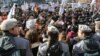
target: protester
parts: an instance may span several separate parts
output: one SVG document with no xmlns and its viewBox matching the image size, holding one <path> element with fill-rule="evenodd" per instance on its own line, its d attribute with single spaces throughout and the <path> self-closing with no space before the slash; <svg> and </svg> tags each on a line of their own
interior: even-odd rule
<svg viewBox="0 0 100 56">
<path fill-rule="evenodd" d="M 29 40 L 31 44 L 32 54 L 33 52 L 34 56 L 37 56 L 38 46 L 39 48 L 40 43 L 37 31 L 35 30 L 37 29 L 32 29 L 34 30 L 30 30 L 26 32 L 26 34 L 25 38 Z"/>
<path fill-rule="evenodd" d="M 13 49 L 12 50 L 10 49 L 9 48 L 13 48 L 13 45 L 14 45 L 16 49 L 21 50 L 22 53 L 19 54 L 22 54 L 24 56 L 33 56 L 32 51 L 31 53 L 29 41 L 20 37 L 16 37 L 20 34 L 18 24 L 17 26 L 18 21 L 16 19 L 12 18 L 11 19 L 7 19 L 2 22 L 0 26 L 1 29 L 3 33 L 3 35 L 0 39 L 0 48 L 2 48 L 7 51 L 9 50 L 9 52 L 13 50 Z M 7 56 L 9 53 L 7 54 L 4 53 L 8 53 L 6 52 L 4 52 L 3 55 Z M 11 53 L 11 55 L 19 55 L 15 53 L 16 54 Z M 7 49 L 3 47 L 8 47 Z M 1 54 L 2 54 L 0 50 L 0 54 L 2 56 Z M 3 51 L 2 50 L 2 52 L 3 52 Z M 13 52 L 14 52 L 15 51 L 13 51 Z M 11 47 L 11 46 L 12 46 L 12 47 Z"/>
<path fill-rule="evenodd" d="M 35 26 L 36 21 L 33 16 L 30 16 L 28 20 L 26 22 L 26 29 L 28 29 L 29 30 L 34 28 Z"/>
<path fill-rule="evenodd" d="M 66 43 L 67 43 L 66 34 L 66 32 L 62 31 L 63 32 L 59 33 L 59 41 Z"/>
<path fill-rule="evenodd" d="M 39 48 L 37 56 L 70 56 L 69 52 L 69 48 L 68 45 L 62 42 L 59 42 L 58 39 L 58 34 L 59 32 L 57 28 L 53 26 L 48 26 L 47 35 L 48 33 L 48 41 L 47 42 L 40 45 Z"/>
<path fill-rule="evenodd" d="M 91 31 L 92 31 L 90 27 L 86 25 L 79 25 L 78 34 L 78 35 L 82 40 L 73 46 L 73 49 L 72 56 L 88 56 L 86 55 L 90 56 L 94 56 L 92 55 L 97 56 L 99 56 L 99 52 L 100 48 L 99 50 L 100 46 L 99 42 L 98 42 L 93 39 L 92 40 Z"/>
<path fill-rule="evenodd" d="M 100 25 L 99 19 L 100 9 L 95 7 L 93 7 L 91 8 L 89 4 L 85 4 L 88 6 L 83 6 L 84 4 L 83 5 L 82 3 L 82 7 L 74 6 L 74 7 L 70 5 L 72 4 L 68 3 L 68 6 L 66 6 L 63 8 L 62 9 L 59 3 L 59 6 L 56 6 L 56 3 L 52 3 L 51 1 L 50 6 L 47 2 L 47 4 L 29 3 L 30 4 L 25 3 L 22 5 L 17 5 L 13 6 L 9 12 L 7 12 L 5 11 L 0 13 L 0 27 L 1 25 L 2 27 L 2 23 L 6 21 L 4 20 L 9 21 L 10 19 L 10 21 L 14 20 L 11 18 L 16 18 L 18 22 L 17 27 L 18 25 L 18 29 L 14 30 L 12 29 L 9 30 L 8 28 L 12 26 L 13 23 L 11 21 L 11 25 L 8 23 L 6 24 L 10 26 L 5 27 L 5 29 L 7 29 L 11 32 L 10 36 L 11 35 L 17 38 L 15 38 L 19 49 L 20 49 L 20 46 L 22 50 L 24 48 L 25 50 L 26 48 L 30 49 L 29 46 L 31 47 L 32 52 L 34 55 L 35 56 L 69 56 L 75 56 L 80 55 L 80 56 L 84 55 L 81 53 L 87 53 L 86 48 L 83 47 L 88 44 L 84 44 L 84 41 L 90 40 L 88 42 L 90 46 L 89 47 L 92 45 L 95 50 L 94 46 L 98 48 L 99 50 L 98 46 L 96 46 L 91 42 L 92 40 L 90 39 L 96 40 L 92 42 L 98 41 L 96 42 L 100 41 L 99 27 Z M 3 29 L 1 26 L 0 36 L 1 40 L 2 38 L 2 31 L 4 35 L 5 32 L 6 34 L 5 30 L 1 30 Z M 32 56 L 30 50 L 23 53 L 27 54 L 27 56 Z M 63 10 L 64 11 L 59 12 L 59 8 Z M 0 56 L 2 51 L 0 47 Z M 17 31 L 13 33 L 12 33 L 13 31 Z M 24 39 L 28 39 L 29 41 L 28 41 Z M 60 48 L 62 50 L 59 50 L 59 46 Z M 81 25 L 81 27 L 77 27 Z M 8 17 L 9 19 L 9 20 L 7 19 Z M 8 30 L 7 33 L 9 33 Z M 1 44 L 2 42 L 2 41 L 0 42 Z M 18 35 L 17 33 L 18 30 Z M 24 53 L 27 52 L 29 53 Z M 12 14 L 13 12 L 13 16 Z M 6 25 L 5 23 L 4 25 Z M 15 29 L 15 25 L 14 28 Z M 30 45 L 29 44 L 30 41 Z M 42 5 L 44 6 L 41 6 Z M 58 51 L 55 51 L 56 50 Z"/>
</svg>

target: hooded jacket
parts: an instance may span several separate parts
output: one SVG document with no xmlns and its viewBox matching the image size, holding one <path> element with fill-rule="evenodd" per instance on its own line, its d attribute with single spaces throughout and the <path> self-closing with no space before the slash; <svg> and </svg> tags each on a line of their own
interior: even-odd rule
<svg viewBox="0 0 100 56">
<path fill-rule="evenodd" d="M 84 55 L 86 52 L 98 51 L 99 52 L 98 50 L 100 50 L 100 44 L 93 39 L 91 38 L 85 39 L 81 41 L 73 46 L 72 56 L 84 56 Z M 87 41 L 91 41 L 91 42 L 87 42 Z M 92 40 L 92 41 L 91 40 Z"/>
</svg>

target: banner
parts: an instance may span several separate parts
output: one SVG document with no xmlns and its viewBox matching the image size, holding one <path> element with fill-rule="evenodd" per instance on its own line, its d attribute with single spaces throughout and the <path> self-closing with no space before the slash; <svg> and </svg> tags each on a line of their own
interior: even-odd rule
<svg viewBox="0 0 100 56">
<path fill-rule="evenodd" d="M 54 7 L 50 7 L 49 6 L 48 11 L 54 12 L 55 10 L 55 8 Z"/>
<path fill-rule="evenodd" d="M 10 9 L 8 8 L 1 8 L 1 12 L 9 12 Z"/>
<path fill-rule="evenodd" d="M 65 6 L 68 1 L 69 0 L 62 0 L 61 5 Z"/>
<path fill-rule="evenodd" d="M 21 9 L 25 11 L 25 9 L 26 11 L 29 7 L 28 3 L 24 3 L 21 7 Z"/>
<path fill-rule="evenodd" d="M 77 3 L 72 3 L 72 9 L 79 8 L 79 4 Z"/>
<path fill-rule="evenodd" d="M 72 3 L 72 9 L 78 8 L 80 7 L 83 8 L 81 7 L 85 8 L 86 8 L 89 3 Z"/>
<path fill-rule="evenodd" d="M 40 9 L 44 10 L 49 8 L 49 5 L 47 4 L 41 4 L 39 5 Z"/>
<path fill-rule="evenodd" d="M 30 3 L 30 6 L 33 7 L 35 6 L 35 3 Z"/>
</svg>

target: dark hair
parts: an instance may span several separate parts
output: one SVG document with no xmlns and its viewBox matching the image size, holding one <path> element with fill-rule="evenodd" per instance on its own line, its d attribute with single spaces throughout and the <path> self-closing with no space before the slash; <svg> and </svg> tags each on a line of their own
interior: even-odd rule
<svg viewBox="0 0 100 56">
<path fill-rule="evenodd" d="M 56 40 L 58 39 L 58 32 L 53 31 L 49 31 L 51 32 L 48 32 L 48 36 L 49 35 L 51 39 Z"/>
<path fill-rule="evenodd" d="M 53 31 L 49 31 L 51 32 L 48 32 L 48 35 L 50 39 L 49 42 L 49 47 L 53 45 L 51 44 L 53 44 L 58 41 L 58 32 Z"/>
<path fill-rule="evenodd" d="M 25 38 L 29 40 L 31 44 L 34 43 L 38 41 L 38 37 L 37 32 L 34 28 L 34 30 L 31 30 L 27 31 Z"/>
<path fill-rule="evenodd" d="M 59 17 L 58 16 L 54 16 L 51 18 L 55 21 L 57 21 Z"/>
<path fill-rule="evenodd" d="M 91 32 L 83 31 L 83 32 L 86 36 L 90 36 L 92 31 Z"/>
<path fill-rule="evenodd" d="M 62 37 L 58 37 L 61 38 L 62 40 L 66 40 L 66 33 L 67 32 L 63 31 L 59 34 L 62 34 Z"/>
<path fill-rule="evenodd" d="M 15 5 L 15 7 L 18 7 L 18 5 Z"/>
<path fill-rule="evenodd" d="M 6 33 L 10 32 L 8 30 L 3 30 L 2 32 Z"/>
</svg>

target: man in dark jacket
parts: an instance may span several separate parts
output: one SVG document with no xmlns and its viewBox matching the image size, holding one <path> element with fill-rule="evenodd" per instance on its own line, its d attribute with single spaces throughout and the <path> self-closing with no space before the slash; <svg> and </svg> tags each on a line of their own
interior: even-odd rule
<svg viewBox="0 0 100 56">
<path fill-rule="evenodd" d="M 91 35 L 91 31 L 92 31 L 89 26 L 85 25 L 79 25 L 78 36 L 81 37 L 82 40 L 78 43 L 74 45 L 73 50 L 72 56 L 93 56 L 91 55 L 95 56 L 99 56 L 100 54 L 99 55 L 99 50 L 100 46 L 99 46 L 98 42 L 91 38 L 92 36 Z"/>
<path fill-rule="evenodd" d="M 4 42 L 1 40 L 2 38 L 6 40 L 9 39 L 13 39 L 14 40 L 10 43 L 13 43 L 16 47 L 17 49 L 21 49 L 25 50 L 24 53 L 25 51 L 24 56 L 33 56 L 33 55 L 30 49 L 29 41 L 20 37 L 16 37 L 20 34 L 20 30 L 18 29 L 20 29 L 17 24 L 18 22 L 16 19 L 12 18 L 11 19 L 7 19 L 2 22 L 0 26 L 1 30 L 3 31 L 3 35 L 0 39 L 0 47 L 2 47 L 2 45 Z M 6 45 L 5 46 L 5 47 L 9 47 Z M 5 44 L 6 44 L 6 42 L 5 40 Z M 6 38 L 5 39 L 5 37 L 6 37 Z M 8 42 L 8 44 L 9 44 L 9 43 Z M 10 51 L 9 50 L 9 52 L 10 52 Z M 20 56 L 20 55 L 19 54 L 19 56 Z"/>
</svg>

